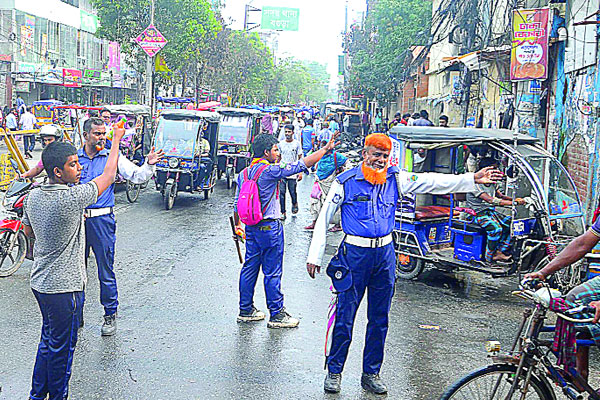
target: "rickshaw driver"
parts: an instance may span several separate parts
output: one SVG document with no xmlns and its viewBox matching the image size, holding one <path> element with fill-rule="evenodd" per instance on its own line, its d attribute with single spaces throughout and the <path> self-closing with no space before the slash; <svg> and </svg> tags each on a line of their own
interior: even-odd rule
<svg viewBox="0 0 600 400">
<path fill-rule="evenodd" d="M 97 202 L 85 210 L 85 226 L 86 230 L 85 259 L 89 257 L 90 248 L 94 250 L 100 283 L 100 300 L 105 312 L 101 333 L 104 337 L 112 335 L 116 332 L 116 315 L 118 303 L 118 296 L 116 278 L 114 271 L 114 257 L 116 225 L 113 209 L 115 203 L 113 183 L 106 191 L 99 196 Z M 85 142 L 83 147 L 78 150 L 78 155 L 82 170 L 80 183 L 84 184 L 101 175 L 108 159 L 108 151 L 104 148 L 107 142 L 105 125 L 101 119 L 91 118 L 84 123 L 83 132 Z M 148 180 L 154 173 L 154 165 L 163 158 L 164 154 L 162 150 L 156 152 L 153 147 L 147 157 L 147 162 L 141 166 L 137 166 L 121 154 L 118 159 L 118 170 L 120 175 L 135 184 L 141 184 Z"/>
<path fill-rule="evenodd" d="M 521 198 L 516 198 L 513 205 L 513 199 L 503 194 L 497 189 L 495 183 L 484 185 L 478 183 L 474 191 L 467 193 L 466 200 L 466 206 L 476 212 L 474 222 L 485 230 L 487 234 L 487 239 L 485 257 L 486 262 L 510 262 L 511 256 L 506 254 L 509 250 L 511 245 L 510 228 L 511 217 L 496 211 L 494 206 L 500 206 L 509 207 L 515 205 L 525 205 L 525 200 Z M 489 157 L 482 159 L 479 163 L 480 169 L 491 167 L 497 168 L 499 163 L 494 159 Z"/>
<path fill-rule="evenodd" d="M 491 167 L 472 173 L 460 175 L 429 173 L 417 174 L 400 171 L 396 166 L 387 167 L 392 145 L 391 139 L 384 134 L 374 133 L 366 137 L 363 152 L 363 161 L 357 166 L 340 174 L 333 183 L 316 223 L 307 259 L 307 271 L 311 278 L 315 278 L 315 272 L 319 272 L 325 250 L 327 228 L 333 215 L 341 206 L 341 223 L 345 236 L 336 255 L 327 268 L 327 274 L 331 277 L 337 296 L 337 313 L 331 340 L 331 348 L 327 361 L 328 372 L 324 384 L 324 391 L 335 393 L 340 391 L 342 372 L 352 338 L 353 325 L 359 305 L 367 288 L 368 307 L 367 311 L 368 321 L 361 384 L 364 389 L 377 394 L 387 393 L 387 387 L 379 376 L 384 354 L 384 346 L 388 328 L 388 317 L 394 290 L 396 257 L 392 235 L 395 225 L 395 212 L 399 197 L 409 193 L 442 194 L 473 191 L 476 184 L 487 184 L 501 179 L 503 173 Z"/>
</svg>

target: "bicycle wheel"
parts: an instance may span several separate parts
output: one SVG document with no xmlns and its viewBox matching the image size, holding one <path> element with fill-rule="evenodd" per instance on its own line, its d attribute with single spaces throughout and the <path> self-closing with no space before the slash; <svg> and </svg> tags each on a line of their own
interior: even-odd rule
<svg viewBox="0 0 600 400">
<path fill-rule="evenodd" d="M 23 231 L 19 231 L 15 234 L 18 236 L 14 239 L 15 232 L 9 229 L 0 229 L 0 277 L 6 277 L 12 275 L 23 264 L 27 249 L 27 239 Z M 10 247 L 12 243 L 12 249 Z"/>
<path fill-rule="evenodd" d="M 139 184 L 135 184 L 128 180 L 126 183 L 126 194 L 127 198 L 130 203 L 134 203 L 137 199 L 139 195 L 141 189 L 141 185 Z"/>
<path fill-rule="evenodd" d="M 439 400 L 476 400 L 480 399 L 493 400 L 505 400 L 514 381 L 516 369 L 516 366 L 508 364 L 494 364 L 475 371 L 467 375 L 451 386 L 442 396 Z M 524 398 L 528 400 L 551 400 L 554 398 L 551 393 L 551 389 L 545 380 L 543 381 L 534 375 L 532 375 L 528 388 L 527 394 Z M 511 399 L 521 399 L 522 394 L 520 390 L 523 386 L 523 382 L 521 381 Z M 526 375 L 526 371 L 521 374 L 522 380 Z"/>
</svg>

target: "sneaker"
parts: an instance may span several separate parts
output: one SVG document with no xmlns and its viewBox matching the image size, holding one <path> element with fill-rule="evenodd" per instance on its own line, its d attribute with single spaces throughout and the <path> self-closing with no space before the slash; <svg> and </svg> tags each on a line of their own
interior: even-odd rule
<svg viewBox="0 0 600 400">
<path fill-rule="evenodd" d="M 298 204 L 294 204 L 292 207 L 292 214 L 296 214 L 300 211 L 299 210 Z"/>
<path fill-rule="evenodd" d="M 361 379 L 361 385 L 364 390 L 371 392 L 375 394 L 387 394 L 387 388 L 385 384 L 380 377 L 379 374 L 371 374 L 363 373 Z"/>
<path fill-rule="evenodd" d="M 111 336 L 115 334 L 116 332 L 117 325 L 116 320 L 116 314 L 111 314 L 113 315 L 105 315 L 104 318 L 104 322 L 101 328 L 101 335 L 104 336 Z"/>
<path fill-rule="evenodd" d="M 324 391 L 330 393 L 339 393 L 341 389 L 341 381 L 342 377 L 341 374 L 339 374 L 328 372 L 325 378 L 324 385 Z"/>
<path fill-rule="evenodd" d="M 285 220 L 286 218 L 286 214 L 284 211 L 282 214 L 282 220 Z"/>
<path fill-rule="evenodd" d="M 240 313 L 237 318 L 237 322 L 251 322 L 264 320 L 266 316 L 263 312 L 253 307 L 251 311 L 252 312 L 244 312 L 240 311 Z"/>
<path fill-rule="evenodd" d="M 293 328 L 299 326 L 299 320 L 290 316 L 284 309 L 274 316 L 272 316 L 267 324 L 267 328 Z"/>
</svg>

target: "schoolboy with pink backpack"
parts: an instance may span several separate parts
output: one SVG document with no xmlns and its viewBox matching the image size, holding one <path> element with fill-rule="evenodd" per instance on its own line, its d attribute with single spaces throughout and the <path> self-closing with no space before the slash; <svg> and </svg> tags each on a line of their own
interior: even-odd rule
<svg viewBox="0 0 600 400">
<path fill-rule="evenodd" d="M 298 326 L 299 321 L 284 310 L 281 284 L 284 244 L 284 236 L 279 197 L 279 184 L 281 179 L 303 172 L 317 163 L 334 146 L 339 134 L 333 136 L 329 143 L 321 149 L 298 161 L 290 164 L 279 164 L 280 158 L 277 139 L 274 135 L 262 134 L 256 137 L 252 145 L 254 158 L 251 164 L 240 173 L 237 180 L 236 193 L 234 204 L 234 217 L 239 231 L 243 222 L 246 226 L 246 249 L 245 260 L 240 275 L 239 287 L 240 295 L 238 322 L 249 322 L 264 320 L 266 315 L 255 307 L 253 303 L 254 289 L 262 266 L 267 304 L 271 317 L 266 325 L 270 328 L 292 328 Z"/>
</svg>

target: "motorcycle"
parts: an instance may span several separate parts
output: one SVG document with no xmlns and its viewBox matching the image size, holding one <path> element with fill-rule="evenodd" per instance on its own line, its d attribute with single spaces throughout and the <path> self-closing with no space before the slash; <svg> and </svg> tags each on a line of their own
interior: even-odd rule
<svg viewBox="0 0 600 400">
<path fill-rule="evenodd" d="M 24 201 L 28 193 L 33 187 L 33 183 L 21 180 L 14 180 L 6 192 L 3 201 L 3 205 L 8 215 L 0 220 L 0 277 L 6 277 L 15 273 L 23 263 L 26 257 L 32 259 L 30 248 L 30 241 L 25 234 L 22 221 Z"/>
</svg>

